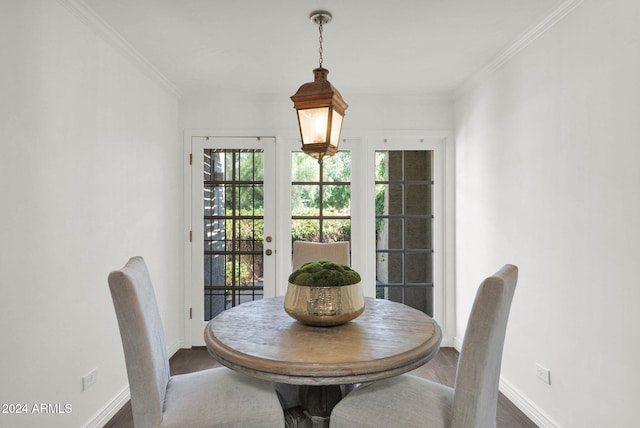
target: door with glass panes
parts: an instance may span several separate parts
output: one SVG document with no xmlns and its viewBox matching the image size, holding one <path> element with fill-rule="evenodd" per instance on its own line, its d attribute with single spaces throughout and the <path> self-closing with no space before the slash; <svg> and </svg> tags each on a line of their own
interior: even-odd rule
<svg viewBox="0 0 640 428">
<path fill-rule="evenodd" d="M 376 297 L 395 301 L 414 307 L 434 317 L 434 231 L 434 150 L 375 150 L 375 201 L 376 235 Z"/>
<path fill-rule="evenodd" d="M 275 139 L 270 137 L 243 138 L 237 137 L 192 137 L 191 187 L 192 195 L 191 220 L 192 229 L 191 246 L 191 345 L 204 345 L 202 333 L 207 321 L 226 310 L 243 303 L 275 295 L 275 180 L 274 169 L 265 166 L 275 164 Z"/>
</svg>

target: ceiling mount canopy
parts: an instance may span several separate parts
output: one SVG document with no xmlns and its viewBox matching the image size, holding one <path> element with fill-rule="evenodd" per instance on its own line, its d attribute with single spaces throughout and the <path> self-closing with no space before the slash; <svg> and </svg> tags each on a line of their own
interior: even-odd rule
<svg viewBox="0 0 640 428">
<path fill-rule="evenodd" d="M 315 11 L 310 14 L 310 18 L 311 22 L 317 25 L 328 24 L 332 19 L 332 15 L 330 12 L 324 11 Z"/>
<path fill-rule="evenodd" d="M 321 162 L 324 156 L 331 156 L 337 152 L 340 139 L 341 130 L 345 111 L 348 107 L 338 90 L 330 84 L 327 78 L 329 70 L 323 67 L 323 26 L 331 21 L 332 15 L 325 11 L 316 11 L 310 14 L 310 21 L 319 26 L 319 67 L 313 70 L 315 81 L 303 84 L 291 98 L 297 111 L 298 122 L 302 141 L 302 151 L 316 158 Z"/>
</svg>

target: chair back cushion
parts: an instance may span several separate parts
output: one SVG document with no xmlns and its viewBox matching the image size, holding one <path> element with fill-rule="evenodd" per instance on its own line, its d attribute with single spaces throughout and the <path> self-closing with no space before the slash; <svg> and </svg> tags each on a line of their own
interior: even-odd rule
<svg viewBox="0 0 640 428">
<path fill-rule="evenodd" d="M 149 273 L 142 257 L 132 257 L 122 269 L 110 273 L 108 280 L 122 340 L 129 382 L 134 423 L 136 427 L 157 427 L 161 421 L 166 390 L 169 379 L 169 367 L 163 327 Z"/>
<path fill-rule="evenodd" d="M 455 385 L 452 428 L 490 428 L 496 426 L 496 415 L 499 377 L 508 316 L 518 276 L 518 267 L 506 264 L 500 271 L 483 281 L 478 290 L 470 315 L 458 363 Z"/>
<path fill-rule="evenodd" d="M 327 260 L 344 265 L 350 266 L 350 246 L 348 241 L 343 241 L 327 243 L 300 241 L 293 241 L 293 251 L 292 268 L 296 269 L 306 262 L 313 261 Z"/>
</svg>

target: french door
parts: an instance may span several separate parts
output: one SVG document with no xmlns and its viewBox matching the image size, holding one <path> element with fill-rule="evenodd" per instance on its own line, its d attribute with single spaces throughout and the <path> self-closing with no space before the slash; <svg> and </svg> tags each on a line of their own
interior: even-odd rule
<svg viewBox="0 0 640 428">
<path fill-rule="evenodd" d="M 191 302 L 190 313 L 192 346 L 204 345 L 203 332 L 206 322 L 225 310 L 245 302 L 275 296 L 275 178 L 275 159 L 275 139 L 271 137 L 202 137 L 191 138 L 191 229 Z"/>
<path fill-rule="evenodd" d="M 368 210 L 374 221 L 375 233 L 366 233 L 365 238 L 366 249 L 374 248 L 371 260 L 375 263 L 368 268 L 375 273 L 375 278 L 369 278 L 368 286 L 375 284 L 374 292 L 376 297 L 403 303 L 422 311 L 435 318 L 443 329 L 448 344 L 452 333 L 451 321 L 454 311 L 450 283 L 450 275 L 453 259 L 450 255 L 453 233 L 446 230 L 451 221 L 446 221 L 446 213 L 454 211 L 449 205 L 454 198 L 450 195 L 447 199 L 445 150 L 448 136 L 438 134 L 431 137 L 407 137 L 397 136 L 381 139 L 371 139 L 368 144 L 367 163 L 371 173 L 367 182 Z"/>
<path fill-rule="evenodd" d="M 376 220 L 376 297 L 406 304 L 422 311 L 430 316 L 434 316 L 434 290 L 436 286 L 434 282 L 434 222 L 439 219 L 434 216 L 434 150 L 375 150 Z"/>
</svg>

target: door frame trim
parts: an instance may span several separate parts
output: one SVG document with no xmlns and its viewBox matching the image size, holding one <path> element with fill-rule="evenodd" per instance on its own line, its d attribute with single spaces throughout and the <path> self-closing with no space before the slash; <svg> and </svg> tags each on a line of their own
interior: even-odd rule
<svg viewBox="0 0 640 428">
<path fill-rule="evenodd" d="M 456 242 L 455 223 L 455 151 L 455 141 L 453 133 L 448 130 L 364 130 L 360 129 L 345 133 L 343 139 L 357 142 L 351 149 L 361 172 L 372 176 L 373 167 L 366 154 L 371 143 L 380 139 L 413 138 L 440 138 L 443 144 L 444 206 L 444 241 L 445 247 L 444 260 L 441 267 L 444 278 L 444 298 L 442 319 L 438 320 L 443 330 L 442 346 L 453 346 L 456 324 L 455 291 L 456 287 L 455 262 L 455 246 Z M 184 193 L 183 198 L 184 214 L 181 233 L 184 237 L 184 296 L 183 309 L 184 335 L 183 346 L 188 348 L 192 347 L 189 314 L 191 298 L 191 246 L 189 240 L 189 233 L 191 225 L 191 169 L 189 163 L 189 157 L 192 137 L 200 136 L 221 137 L 255 137 L 259 135 L 267 137 L 276 137 L 276 187 L 277 197 L 281 198 L 285 195 L 279 186 L 284 177 L 291 172 L 279 166 L 285 153 L 290 151 L 290 146 L 299 145 L 299 136 L 290 130 L 256 129 L 251 131 L 201 128 L 183 130 Z M 356 256 L 352 258 L 352 264 L 367 272 L 365 235 L 353 243 L 352 254 L 356 251 Z M 286 272 L 287 257 L 278 257 L 276 269 L 276 294 L 280 293 L 279 285 Z M 373 201 L 369 200 L 361 208 L 352 208 L 352 216 L 364 216 L 369 212 L 373 212 Z M 284 240 L 276 240 L 276 251 L 281 254 L 290 252 L 290 244 Z M 290 219 L 276 219 L 276 230 L 284 232 L 280 227 L 290 223 Z M 364 188 L 358 191 L 367 194 Z M 352 193 L 354 183 L 352 178 Z"/>
<path fill-rule="evenodd" d="M 256 132 L 255 135 L 251 135 L 247 132 L 240 132 L 236 131 L 228 132 L 221 132 L 220 130 L 204 129 L 186 129 L 183 133 L 183 201 L 182 236 L 184 237 L 183 258 L 183 280 L 184 298 L 182 307 L 184 328 L 183 347 L 190 348 L 194 345 L 192 338 L 192 322 L 191 315 L 193 269 L 192 262 L 192 244 L 190 237 L 193 229 L 192 220 L 192 161 L 191 157 L 192 153 L 192 142 L 194 138 L 202 138 L 206 137 L 219 139 L 222 138 L 270 138 L 275 140 L 277 150 L 279 138 L 272 133 L 268 132 Z M 277 222 L 274 225 L 277 231 Z M 277 152 L 275 156 L 277 163 Z"/>
</svg>

